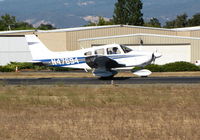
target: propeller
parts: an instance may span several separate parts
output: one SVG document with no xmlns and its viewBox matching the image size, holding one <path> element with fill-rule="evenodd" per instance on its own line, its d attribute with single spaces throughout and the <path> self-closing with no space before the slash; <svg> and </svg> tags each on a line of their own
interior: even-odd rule
<svg viewBox="0 0 200 140">
<path fill-rule="evenodd" d="M 162 55 L 163 54 L 157 52 L 157 51 L 153 53 L 152 54 L 152 61 L 154 65 L 155 63 L 155 61 L 156 59 L 161 57 Z"/>
<path fill-rule="evenodd" d="M 154 53 L 152 53 L 152 64 L 155 64 L 155 58 L 156 60 Z"/>
</svg>

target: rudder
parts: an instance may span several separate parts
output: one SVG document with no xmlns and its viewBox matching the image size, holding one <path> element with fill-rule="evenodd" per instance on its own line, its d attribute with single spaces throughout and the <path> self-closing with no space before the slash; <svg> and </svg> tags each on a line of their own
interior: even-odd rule
<svg viewBox="0 0 200 140">
<path fill-rule="evenodd" d="M 36 61 L 39 60 L 44 59 L 48 59 L 52 57 L 53 52 L 48 49 L 39 39 L 39 38 L 34 35 L 25 35 L 25 37 L 27 41 L 28 46 L 30 50 L 32 57 L 32 59 Z"/>
</svg>

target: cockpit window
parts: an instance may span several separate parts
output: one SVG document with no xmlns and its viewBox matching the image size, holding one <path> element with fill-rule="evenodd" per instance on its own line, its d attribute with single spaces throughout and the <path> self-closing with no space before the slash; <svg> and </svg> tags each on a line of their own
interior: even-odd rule
<svg viewBox="0 0 200 140">
<path fill-rule="evenodd" d="M 117 48 L 119 47 L 110 47 L 112 48 L 107 48 L 107 54 L 120 54 L 121 53 L 119 49 Z"/>
<path fill-rule="evenodd" d="M 124 52 L 125 53 L 131 52 L 133 50 L 123 45 L 120 45 L 122 49 Z"/>
</svg>

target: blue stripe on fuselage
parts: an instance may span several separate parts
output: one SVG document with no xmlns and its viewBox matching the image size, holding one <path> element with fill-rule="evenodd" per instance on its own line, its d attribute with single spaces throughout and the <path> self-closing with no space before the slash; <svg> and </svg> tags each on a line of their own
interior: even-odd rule
<svg viewBox="0 0 200 140">
<path fill-rule="evenodd" d="M 70 57 L 68 58 L 61 58 L 49 59 L 33 60 L 34 61 L 39 61 L 46 64 L 50 66 L 60 67 L 74 65 L 86 63 L 85 58 L 87 57 Z M 108 55 L 110 56 L 105 56 L 107 57 L 111 59 L 117 60 L 116 59 L 128 58 L 142 56 L 144 55 Z"/>
</svg>

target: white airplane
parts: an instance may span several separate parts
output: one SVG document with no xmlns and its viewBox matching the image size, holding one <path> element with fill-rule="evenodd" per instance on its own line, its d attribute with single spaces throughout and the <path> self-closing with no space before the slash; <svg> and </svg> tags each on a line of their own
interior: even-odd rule
<svg viewBox="0 0 200 140">
<path fill-rule="evenodd" d="M 161 57 L 161 53 L 153 52 L 135 51 L 123 45 L 115 44 L 106 45 L 102 46 L 95 47 L 83 49 L 75 51 L 53 52 L 48 49 L 35 35 L 25 35 L 25 37 L 28 43 L 29 48 L 31 52 L 32 58 L 33 60 L 30 62 L 37 63 L 42 63 L 49 66 L 63 67 L 72 68 L 83 69 L 87 71 L 92 69 L 94 71 L 92 71 L 94 75 L 103 78 L 112 77 L 118 73 L 117 70 L 122 69 L 128 69 L 132 70 L 133 68 L 137 66 L 139 67 L 143 67 L 154 62 L 157 58 Z M 150 71 L 146 69 L 142 69 L 134 72 L 133 73 L 139 76 L 145 76 L 145 77 L 151 74 L 151 71 Z"/>
</svg>

